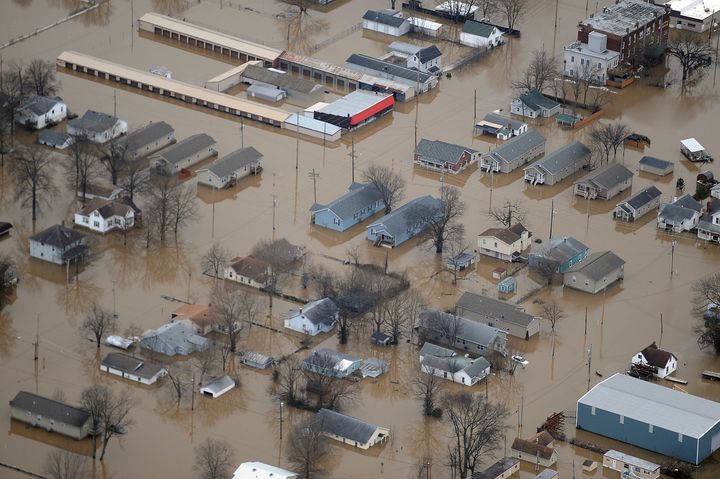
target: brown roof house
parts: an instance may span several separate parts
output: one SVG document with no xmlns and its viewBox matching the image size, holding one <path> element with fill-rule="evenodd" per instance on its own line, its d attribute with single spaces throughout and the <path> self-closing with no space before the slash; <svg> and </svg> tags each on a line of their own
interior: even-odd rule
<svg viewBox="0 0 720 479">
<path fill-rule="evenodd" d="M 222 332 L 222 325 L 218 322 L 220 312 L 210 304 L 184 304 L 171 313 L 171 320 L 188 320 L 192 322 L 195 327 L 197 334 L 205 335 L 214 330 Z"/>
<path fill-rule="evenodd" d="M 655 368 L 654 376 L 661 379 L 673 373 L 677 368 L 677 357 L 673 354 L 667 351 L 658 348 L 655 342 L 654 342 L 632 357 L 631 364 L 641 364 Z"/>
<path fill-rule="evenodd" d="M 269 265 L 263 261 L 256 259 L 249 255 L 244 257 L 237 257 L 232 260 L 230 265 L 225 268 L 224 278 L 249 286 L 256 288 L 263 288 L 268 278 L 269 270 Z"/>
<path fill-rule="evenodd" d="M 516 438 L 513 443 L 511 449 L 511 456 L 533 464 L 538 464 L 544 467 L 549 467 L 556 463 L 558 459 L 558 454 L 554 447 L 554 438 L 546 431 L 542 431 L 527 439 Z"/>
<path fill-rule="evenodd" d="M 520 256 L 521 253 L 530 246 L 531 242 L 532 233 L 520 223 L 516 224 L 506 228 L 490 228 L 481 233 L 478 238 L 478 249 L 481 254 L 500 259 L 504 261 L 512 261 Z"/>
</svg>

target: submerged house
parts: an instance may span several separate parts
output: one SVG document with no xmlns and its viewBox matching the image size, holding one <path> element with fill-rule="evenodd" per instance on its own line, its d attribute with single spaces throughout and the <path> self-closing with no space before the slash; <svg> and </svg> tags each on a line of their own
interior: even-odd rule
<svg viewBox="0 0 720 479">
<path fill-rule="evenodd" d="M 61 265 L 80 260 L 87 255 L 88 249 L 85 236 L 77 231 L 68 228 L 61 224 L 57 224 L 42 231 L 29 238 L 30 256 L 45 261 Z"/>
<path fill-rule="evenodd" d="M 620 472 L 622 477 L 645 479 L 659 479 L 661 474 L 661 466 L 657 464 L 626 454 L 616 450 L 609 450 L 603 456 L 603 467 Z"/>
<path fill-rule="evenodd" d="M 418 209 L 428 210 L 432 209 L 440 213 L 441 201 L 429 195 L 427 195 L 413 200 L 398 208 L 392 211 L 367 227 L 367 239 L 374 242 L 375 245 L 386 245 L 390 247 L 396 247 L 408 240 L 414 237 L 426 229 L 427 225 L 422 223 L 417 220 L 415 213 Z"/>
<path fill-rule="evenodd" d="M 81 137 L 95 143 L 101 144 L 127 133 L 128 129 L 127 122 L 119 119 L 113 116 L 95 111 L 89 110 L 84 113 L 82 117 L 70 120 L 67 125 L 67 133 L 74 137 Z"/>
<path fill-rule="evenodd" d="M 481 233 L 478 237 L 478 253 L 505 261 L 513 261 L 520 257 L 521 253 L 527 249 L 531 243 L 532 233 L 528 230 L 520 223 L 516 224 L 506 228 L 490 228 Z"/>
<path fill-rule="evenodd" d="M 235 471 L 231 479 L 297 479 L 298 475 L 294 472 L 260 462 L 244 462 Z"/>
<path fill-rule="evenodd" d="M 426 342 L 420 352 L 420 360 L 421 370 L 425 373 L 434 375 L 451 381 L 469 386 L 473 386 L 490 374 L 490 363 L 483 357 L 479 357 L 474 359 L 464 356 L 459 356 L 453 351 L 449 349 L 427 343 Z"/>
<path fill-rule="evenodd" d="M 540 326 L 541 318 L 527 313 L 518 305 L 470 292 L 464 292 L 456 304 L 455 311 L 457 315 L 504 331 L 511 336 L 527 340 L 540 332 Z"/>
<path fill-rule="evenodd" d="M 539 161 L 524 169 L 525 171 L 524 179 L 532 185 L 541 184 L 553 185 L 568 177 L 588 164 L 591 154 L 591 150 L 579 141 L 575 141 L 556 150 Z"/>
<path fill-rule="evenodd" d="M 67 106 L 60 97 L 33 96 L 16 109 L 15 118 L 16 122 L 28 127 L 39 130 L 57 123 L 61 121 L 67 117 Z"/>
<path fill-rule="evenodd" d="M 531 130 L 510 139 L 490 152 L 483 154 L 480 159 L 480 168 L 485 171 L 494 172 L 510 173 L 519 167 L 528 163 L 545 153 L 546 138 L 535 130 Z"/>
<path fill-rule="evenodd" d="M 478 161 L 480 154 L 477 150 L 437 140 L 430 140 L 422 139 L 418 144 L 415 150 L 413 162 L 421 167 L 435 171 L 446 172 L 457 174 L 472 164 Z"/>
<path fill-rule="evenodd" d="M 558 459 L 558 453 L 554 446 L 554 438 L 546 431 L 541 431 L 527 439 L 517 437 L 513 442 L 511 448 L 511 455 L 519 460 L 545 467 L 549 467 L 556 463 Z"/>
<path fill-rule="evenodd" d="M 511 100 L 511 113 L 524 117 L 533 119 L 542 117 L 545 118 L 551 117 L 559 113 L 561 107 L 560 103 L 545 96 L 536 90 L 532 90 Z"/>
<path fill-rule="evenodd" d="M 148 385 L 154 384 L 158 379 L 167 375 L 167 371 L 162 365 L 144 360 L 121 353 L 109 353 L 102 361 L 100 368 L 101 371 L 118 376 L 122 378 Z"/>
<path fill-rule="evenodd" d="M 136 130 L 131 132 L 117 142 L 118 147 L 125 150 L 125 158 L 128 160 L 145 157 L 158 150 L 175 143 L 174 130 L 169 124 L 163 121 L 152 122 Z"/>
<path fill-rule="evenodd" d="M 210 341 L 203 337 L 195 333 L 192 323 L 188 320 L 180 320 L 165 324 L 155 330 L 151 329 L 146 331 L 142 336 L 139 344 L 142 347 L 164 355 L 171 356 L 179 355 L 184 356 L 207 349 L 210 345 Z"/>
<path fill-rule="evenodd" d="M 720 187 L 715 186 L 712 191 L 713 197 L 709 199 L 706 212 L 700 219 L 697 225 L 697 235 L 699 239 L 716 243 L 720 243 L 720 198 L 714 195 L 720 196 Z"/>
<path fill-rule="evenodd" d="M 658 212 L 657 223 L 657 228 L 676 232 L 690 231 L 696 228 L 700 220 L 703 208 L 701 204 L 690 195 L 686 194 L 669 204 L 661 204 Z"/>
<path fill-rule="evenodd" d="M 633 173 L 623 166 L 617 163 L 611 163 L 598 168 L 574 183 L 574 194 L 589 200 L 599 199 L 608 200 L 632 186 Z"/>
<path fill-rule="evenodd" d="M 410 31 L 411 25 L 407 18 L 403 18 L 402 12 L 387 9 L 379 11 L 369 10 L 362 16 L 362 26 L 365 29 L 398 37 L 404 35 Z"/>
<path fill-rule="evenodd" d="M 483 323 L 452 314 L 436 310 L 426 310 L 420 314 L 416 326 L 419 336 L 431 341 L 436 342 L 482 356 L 495 352 L 505 355 L 507 351 L 507 343 L 506 332 L 498 328 L 489 326 Z"/>
<path fill-rule="evenodd" d="M 288 313 L 287 319 L 284 320 L 284 326 L 289 329 L 312 336 L 322 333 L 330 332 L 334 328 L 339 316 L 339 309 L 331 299 L 327 298 L 309 302 L 299 309 L 291 309 Z"/>
<path fill-rule="evenodd" d="M 312 352 L 303 362 L 303 369 L 327 376 L 341 378 L 345 378 L 361 368 L 361 359 L 330 349 L 324 348 Z"/>
<path fill-rule="evenodd" d="M 493 25 L 483 22 L 471 20 L 466 20 L 459 35 L 459 40 L 461 44 L 471 47 L 478 48 L 493 48 L 503 43 L 502 37 L 502 33 L 498 28 Z"/>
<path fill-rule="evenodd" d="M 655 377 L 662 379 L 676 371 L 678 361 L 676 356 L 671 352 L 658 348 L 655 342 L 654 342 L 632 357 L 631 364 L 641 364 L 653 368 L 653 373 Z"/>
<path fill-rule="evenodd" d="M 604 251 L 591 254 L 582 261 L 567 269 L 564 274 L 564 286 L 593 294 L 597 293 L 604 290 L 617 281 L 622 280 L 624 276 L 624 267 L 625 261 L 610 251 Z"/>
<path fill-rule="evenodd" d="M 673 172 L 674 166 L 672 162 L 648 156 L 643 156 L 639 162 L 639 171 L 641 171 L 661 176 L 665 176 Z"/>
<path fill-rule="evenodd" d="M 376 213 L 384 209 L 384 205 L 381 194 L 375 186 L 371 184 L 352 183 L 347 193 L 325 205 L 316 203 L 311 208 L 311 224 L 316 225 L 337 231 L 344 231 L 353 226 L 360 223 Z"/>
<path fill-rule="evenodd" d="M 225 268 L 224 274 L 224 278 L 249 286 L 260 289 L 264 287 L 268 279 L 270 271 L 270 266 L 265 262 L 249 255 L 244 257 L 236 257 L 230 261 L 230 265 Z"/>
<path fill-rule="evenodd" d="M 150 165 L 164 174 L 175 174 L 180 172 L 180 171 L 211 157 L 217 155 L 215 139 L 205 133 L 193 135 L 175 144 L 164 149 L 150 157 Z"/>
<path fill-rule="evenodd" d="M 79 226 L 87 228 L 92 231 L 104 234 L 115 229 L 122 231 L 130 229 L 135 226 L 135 221 L 136 211 L 130 203 L 129 199 L 121 200 L 115 200 L 101 199 L 97 198 L 90 201 L 87 204 L 82 210 L 74 214 L 74 223 Z"/>
<path fill-rule="evenodd" d="M 618 204 L 613 212 L 613 218 L 617 220 L 628 221 L 632 222 L 638 219 L 653 209 L 659 206 L 661 199 L 661 192 L 656 186 L 650 186 L 633 195 L 625 201 Z"/>
<path fill-rule="evenodd" d="M 12 419 L 28 424 L 34 427 L 45 429 L 49 432 L 54 432 L 78 440 L 86 438 L 92 430 L 92 417 L 88 412 L 61 402 L 32 393 L 20 390 L 10 402 L 10 415 Z"/>
<path fill-rule="evenodd" d="M 476 123 L 474 130 L 474 134 L 478 135 L 485 134 L 495 136 L 496 138 L 504 141 L 524 133 L 528 131 L 528 127 L 527 123 L 509 118 L 493 113 L 487 113 L 481 122 Z"/>
<path fill-rule="evenodd" d="M 206 168 L 198 170 L 198 183 L 217 189 L 223 188 L 234 185 L 239 180 L 250 175 L 256 175 L 262 170 L 261 166 L 263 155 L 253 147 L 249 147 L 236 150 L 221 158 L 216 160 Z"/>
<path fill-rule="evenodd" d="M 564 273 L 574 265 L 584 260 L 587 255 L 588 247 L 573 237 L 565 237 L 548 240 L 547 244 L 536 244 L 532 246 L 532 249 L 528 257 L 529 266 L 536 269 L 543 268 L 547 265 L 551 265 L 556 273 Z"/>
<path fill-rule="evenodd" d="M 468 479 L 506 479 L 508 478 L 520 470 L 520 462 L 517 458 L 511 457 L 504 457 L 481 472 L 474 472 Z"/>
<path fill-rule="evenodd" d="M 353 417 L 349 416 L 327 409 L 322 408 L 316 413 L 315 420 L 323 434 L 330 438 L 346 444 L 352 445 L 361 449 L 368 449 L 378 444 L 382 444 L 388 440 L 390 432 L 388 428 L 374 425 Z"/>
</svg>

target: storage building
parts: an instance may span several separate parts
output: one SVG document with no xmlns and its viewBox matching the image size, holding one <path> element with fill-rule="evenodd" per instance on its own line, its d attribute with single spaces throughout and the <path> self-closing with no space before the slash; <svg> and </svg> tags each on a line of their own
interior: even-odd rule
<svg viewBox="0 0 720 479">
<path fill-rule="evenodd" d="M 371 121 L 392 111 L 394 104 L 394 99 L 392 95 L 357 90 L 319 109 L 314 112 L 314 118 L 337 126 L 345 130 L 351 130 Z"/>
</svg>

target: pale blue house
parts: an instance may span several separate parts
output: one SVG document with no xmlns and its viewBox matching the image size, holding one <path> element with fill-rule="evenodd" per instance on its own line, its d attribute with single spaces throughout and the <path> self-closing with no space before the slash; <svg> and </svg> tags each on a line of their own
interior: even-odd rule
<svg viewBox="0 0 720 479">
<path fill-rule="evenodd" d="M 351 183 L 348 192 L 327 205 L 315 204 L 311 207 L 311 223 L 323 227 L 338 231 L 343 231 L 363 221 L 384 208 L 384 204 L 380 192 L 372 184 Z"/>
<path fill-rule="evenodd" d="M 564 273 L 574 265 L 584 260 L 587 257 L 588 247 L 573 237 L 565 237 L 561 238 L 554 238 L 543 244 L 534 244 L 528 257 L 529 267 L 538 269 L 548 265 L 554 265 L 555 272 L 560 274 Z"/>
<path fill-rule="evenodd" d="M 424 230 L 428 226 L 416 221 L 414 217 L 413 211 L 420 208 L 434 208 L 440 215 L 441 209 L 441 201 L 429 195 L 412 200 L 381 218 L 376 222 L 368 226 L 367 239 L 374 242 L 377 245 L 387 245 L 391 247 L 395 247 L 412 238 Z"/>
</svg>

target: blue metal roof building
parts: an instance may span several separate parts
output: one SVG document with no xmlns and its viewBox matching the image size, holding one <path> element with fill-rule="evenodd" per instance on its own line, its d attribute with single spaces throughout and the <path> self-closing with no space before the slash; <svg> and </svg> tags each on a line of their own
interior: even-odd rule
<svg viewBox="0 0 720 479">
<path fill-rule="evenodd" d="M 720 403 L 712 401 L 621 374 L 616 374 L 598 384 L 578 400 L 576 414 L 577 428 L 605 436 L 694 464 L 699 464 L 720 447 Z"/>
</svg>

